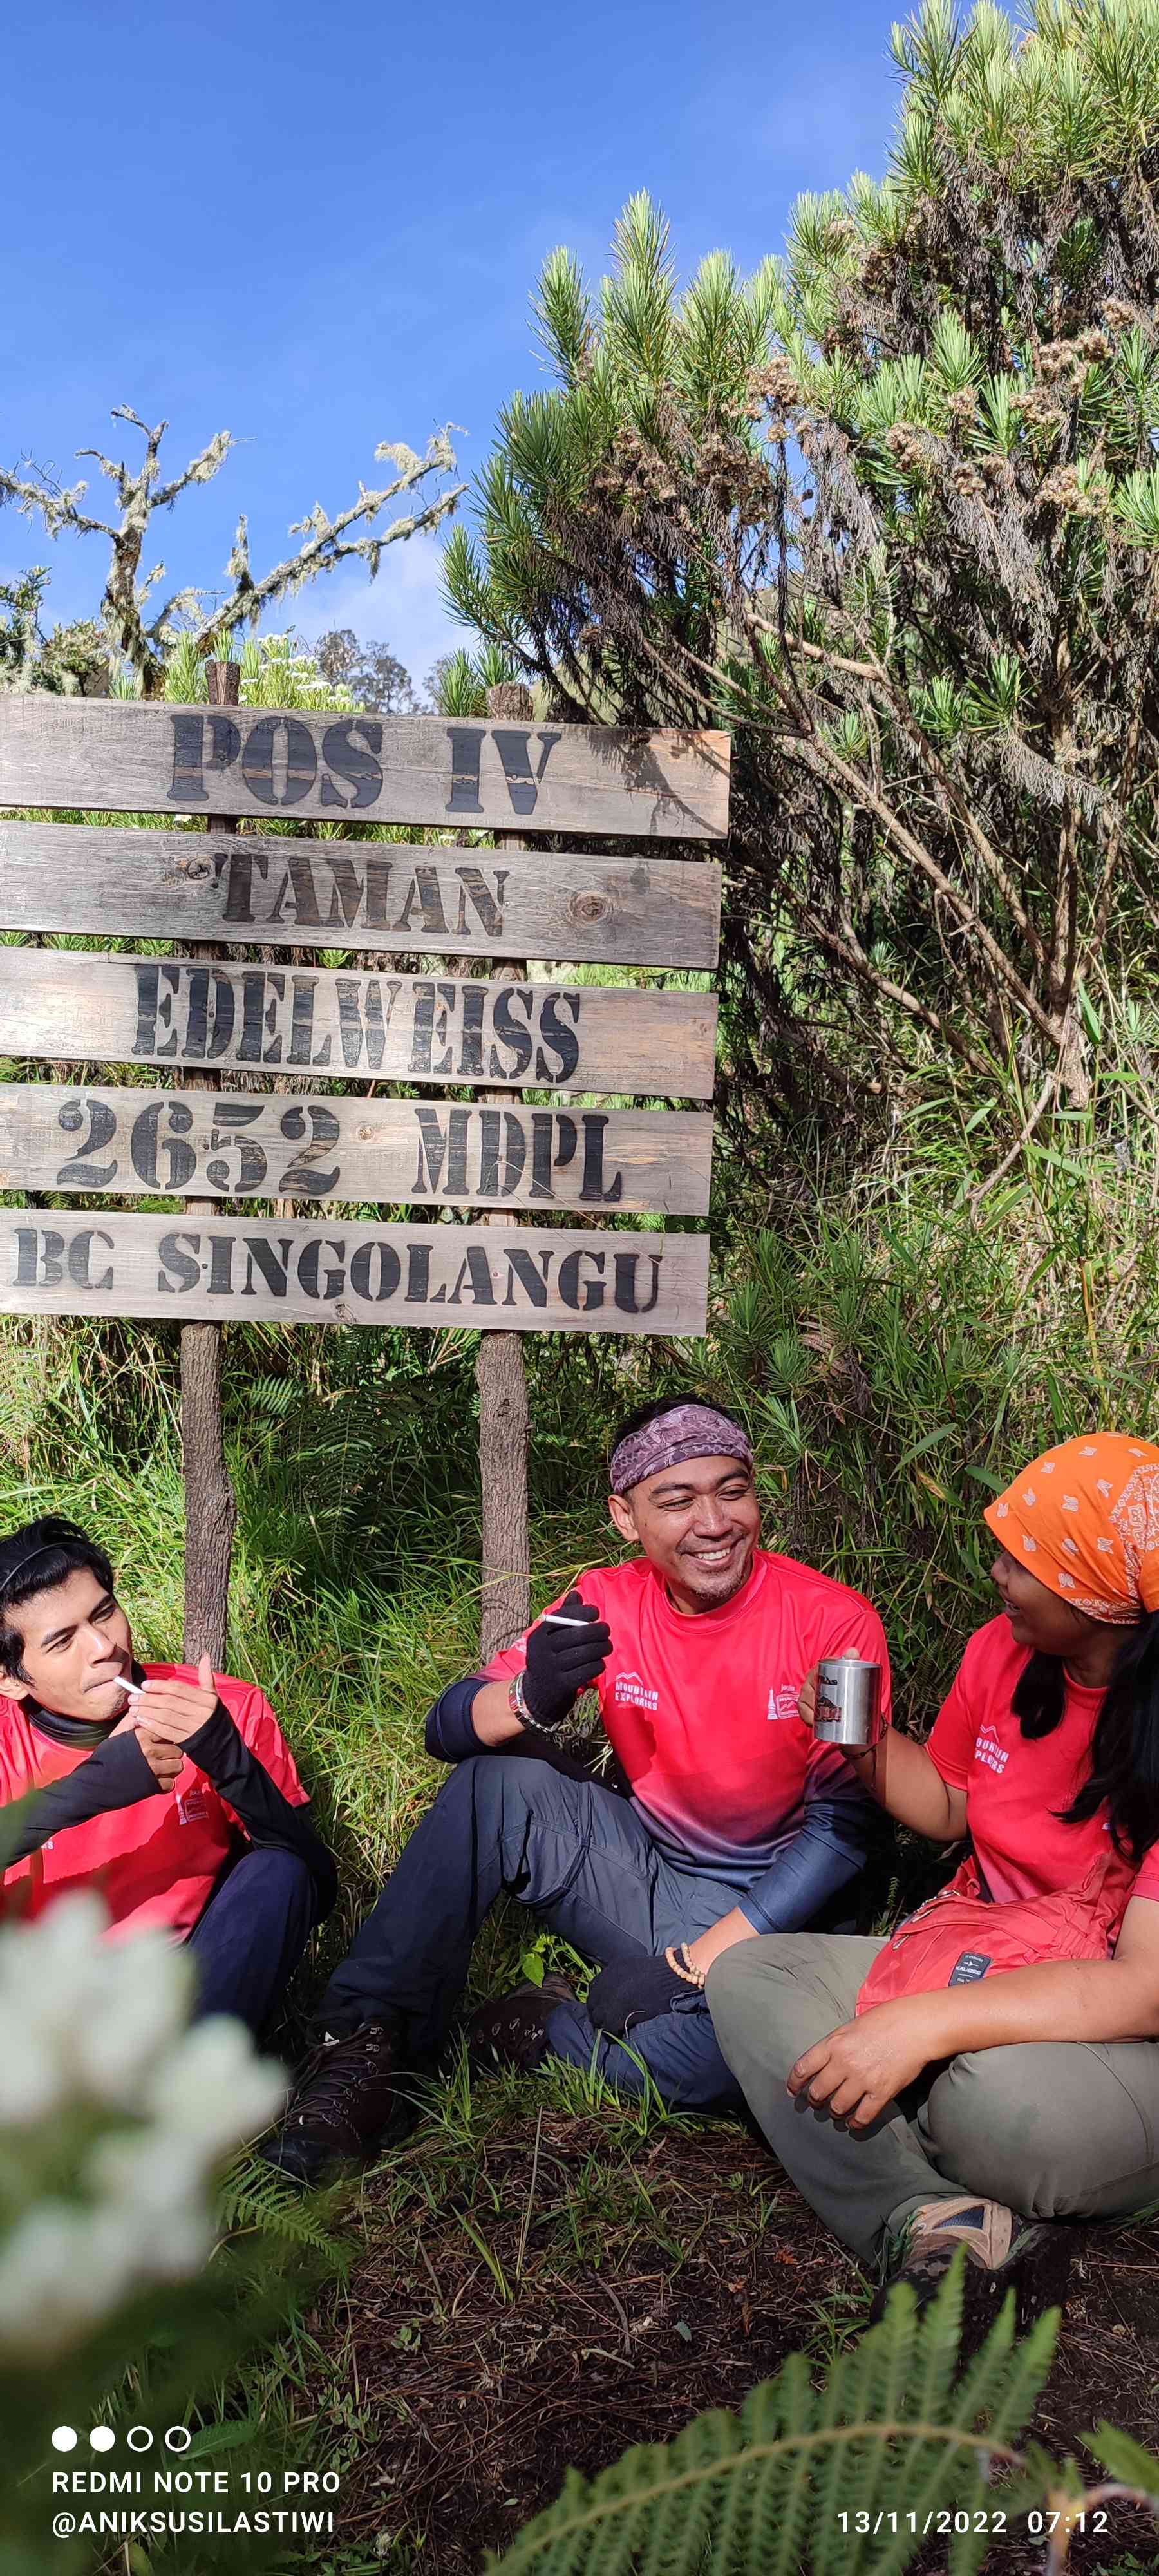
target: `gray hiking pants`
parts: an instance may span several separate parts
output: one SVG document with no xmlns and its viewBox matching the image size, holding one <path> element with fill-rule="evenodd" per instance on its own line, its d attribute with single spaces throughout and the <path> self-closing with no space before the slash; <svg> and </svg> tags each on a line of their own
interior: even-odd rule
<svg viewBox="0 0 1159 2576">
<path fill-rule="evenodd" d="M 969 2053 L 925 2072 L 919 2082 L 860 2137 L 786 2091 L 788 2072 L 805 2050 L 853 2017 L 858 1990 L 883 1943 L 876 1939 L 802 1933 L 755 1938 L 728 1951 L 710 1968 L 706 1992 L 720 2048 L 772 2148 L 795 2184 L 832 2231 L 866 2261 L 878 2260 L 917 2207 L 946 2194 L 976 2193 L 1042 2219 L 1126 2216 L 1159 2200 L 1159 2042 L 1033 2043 Z"/>
</svg>

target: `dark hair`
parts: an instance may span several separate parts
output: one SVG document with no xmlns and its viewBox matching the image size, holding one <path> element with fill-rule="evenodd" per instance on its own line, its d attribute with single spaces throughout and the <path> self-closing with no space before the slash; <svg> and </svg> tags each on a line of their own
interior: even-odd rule
<svg viewBox="0 0 1159 2576">
<path fill-rule="evenodd" d="M 19 1628 L 10 1624 L 13 1612 L 36 1595 L 62 1583 L 73 1570 L 90 1570 L 107 1591 L 114 1590 L 114 1572 L 107 1554 L 75 1524 L 54 1515 L 31 1522 L 0 1541 L 0 1673 L 27 1680 L 22 1668 L 23 1638 Z"/>
<path fill-rule="evenodd" d="M 1112 1839 L 1118 1852 L 1136 1864 L 1159 1837 L 1159 1612 L 1152 1613 L 1125 1632 L 1093 1732 L 1089 1776 L 1059 1820 L 1077 1824 L 1090 1819 L 1107 1806 Z M 1011 1702 L 1025 1740 L 1038 1740 L 1052 1733 L 1062 1720 L 1065 1700 L 1065 1677 L 1062 1659 L 1035 1653 L 1020 1676 Z"/>
<path fill-rule="evenodd" d="M 744 1429 L 729 1406 L 708 1394 L 687 1392 L 647 1402 L 636 1408 L 621 1421 L 611 1436 L 608 1446 L 609 1463 L 618 1446 L 649 1423 L 674 1410 L 688 1406 L 697 1406 L 718 1413 L 743 1434 Z"/>
</svg>

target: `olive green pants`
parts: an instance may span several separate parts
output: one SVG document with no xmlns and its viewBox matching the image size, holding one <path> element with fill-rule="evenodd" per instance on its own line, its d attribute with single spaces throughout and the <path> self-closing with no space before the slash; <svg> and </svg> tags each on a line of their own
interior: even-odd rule
<svg viewBox="0 0 1159 2576">
<path fill-rule="evenodd" d="M 801 1933 L 744 1940 L 722 1955 L 709 1971 L 706 1993 L 721 2050 L 778 2159 L 823 2221 L 864 2260 L 879 2260 L 916 2208 L 947 2194 L 976 2193 L 1038 2218 L 1111 2217 L 1132 2214 L 1159 2200 L 1159 2042 L 1034 2043 L 969 2053 L 931 2070 L 860 2137 L 787 2092 L 786 2079 L 798 2056 L 854 2015 L 857 1992 L 882 1944 L 876 1939 Z"/>
</svg>

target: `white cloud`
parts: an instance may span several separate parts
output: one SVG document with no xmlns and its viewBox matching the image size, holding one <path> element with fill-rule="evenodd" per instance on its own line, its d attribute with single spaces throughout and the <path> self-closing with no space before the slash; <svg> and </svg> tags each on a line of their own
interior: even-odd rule
<svg viewBox="0 0 1159 2576">
<path fill-rule="evenodd" d="M 333 627 L 352 627 L 362 640 L 381 639 L 402 662 L 419 688 L 438 656 L 471 641 L 469 635 L 450 618 L 440 594 L 441 539 L 431 533 L 421 533 L 414 538 L 398 541 L 384 551 L 377 582 L 353 567 L 317 582 L 303 597 L 302 612 L 294 622 L 309 642 Z"/>
</svg>

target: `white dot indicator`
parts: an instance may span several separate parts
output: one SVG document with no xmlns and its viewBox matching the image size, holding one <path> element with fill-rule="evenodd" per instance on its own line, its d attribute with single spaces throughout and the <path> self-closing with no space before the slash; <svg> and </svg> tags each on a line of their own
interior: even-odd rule
<svg viewBox="0 0 1159 2576">
<path fill-rule="evenodd" d="M 135 2425 L 128 2428 L 127 2439 L 130 2448 L 138 2452 L 150 2449 L 153 2443 L 153 2434 L 151 2428 L 141 2425 Z"/>
<path fill-rule="evenodd" d="M 69 2425 L 58 2425 L 51 2434 L 52 2446 L 59 2452 L 69 2452 L 75 2448 L 79 2437 L 76 2429 Z"/>
<path fill-rule="evenodd" d="M 90 2430 L 89 2437 L 90 2448 L 98 2452 L 107 2452 L 115 2446 L 116 2434 L 112 2428 L 104 2425 L 97 2425 Z"/>
</svg>

